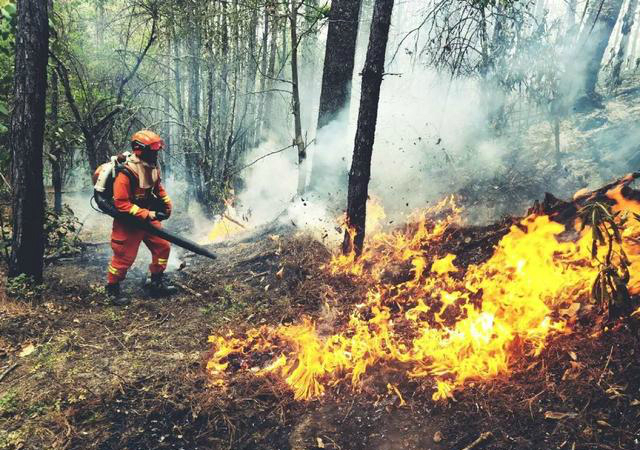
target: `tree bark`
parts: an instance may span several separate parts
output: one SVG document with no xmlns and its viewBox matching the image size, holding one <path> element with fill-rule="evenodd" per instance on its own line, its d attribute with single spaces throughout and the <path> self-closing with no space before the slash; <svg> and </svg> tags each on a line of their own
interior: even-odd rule
<svg viewBox="0 0 640 450">
<path fill-rule="evenodd" d="M 347 229 L 344 236 L 343 247 L 343 253 L 355 252 L 358 257 L 362 252 L 365 235 L 366 203 L 368 196 L 368 185 L 370 178 L 372 153 L 376 128 L 380 90 L 384 72 L 385 55 L 394 0 L 376 0 L 373 16 L 367 53 L 364 67 L 362 73 L 362 82 L 359 112 L 352 164 L 349 176 L 347 214 Z"/>
<path fill-rule="evenodd" d="M 12 170 L 13 192 L 12 204 L 13 224 L 12 251 L 9 263 L 9 276 L 15 276 L 23 273 L 33 278 L 38 283 L 42 281 L 45 240 L 44 231 L 44 221 L 43 148 L 46 107 L 46 91 L 49 31 L 47 2 L 40 0 L 19 0 L 18 5 L 18 20 L 15 51 L 14 94 L 15 103 L 11 123 Z"/>
<path fill-rule="evenodd" d="M 334 158 L 321 152 L 322 145 L 318 135 L 320 130 L 334 120 L 341 111 L 350 109 L 351 87 L 353 74 L 361 4 L 361 0 L 334 0 L 330 10 L 321 89 L 316 135 L 316 141 L 310 180 L 310 188 L 315 191 L 325 176 L 329 176 L 335 169 Z M 334 180 L 339 184 L 339 180 Z"/>
<path fill-rule="evenodd" d="M 615 56 L 614 62 L 611 74 L 611 84 L 614 88 L 621 84 L 621 70 L 625 59 L 625 55 L 629 49 L 629 36 L 634 23 L 636 13 L 638 5 L 638 0 L 630 0 L 628 7 L 623 19 L 621 34 L 622 35 L 620 44 Z"/>
</svg>

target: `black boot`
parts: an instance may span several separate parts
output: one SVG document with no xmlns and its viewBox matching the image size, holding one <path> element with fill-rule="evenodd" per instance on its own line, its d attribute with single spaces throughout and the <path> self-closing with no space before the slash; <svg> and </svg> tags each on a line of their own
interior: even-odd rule
<svg viewBox="0 0 640 450">
<path fill-rule="evenodd" d="M 121 293 L 120 283 L 114 283 L 112 284 L 107 284 L 105 289 L 107 298 L 113 305 L 118 306 L 125 306 L 131 303 L 130 299 Z"/>
<path fill-rule="evenodd" d="M 165 273 L 158 273 L 154 274 L 151 274 L 151 281 L 149 285 L 149 289 L 152 296 L 156 297 L 160 297 L 169 296 L 174 294 L 178 292 L 178 289 L 170 283 L 170 282 L 164 274 Z"/>
</svg>

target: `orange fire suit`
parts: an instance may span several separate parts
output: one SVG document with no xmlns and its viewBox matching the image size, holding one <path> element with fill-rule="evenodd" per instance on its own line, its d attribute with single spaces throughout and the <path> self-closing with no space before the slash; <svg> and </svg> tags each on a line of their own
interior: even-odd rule
<svg viewBox="0 0 640 450">
<path fill-rule="evenodd" d="M 114 219 L 111 240 L 111 245 L 113 252 L 113 257 L 108 268 L 107 282 L 111 284 L 122 281 L 126 276 L 127 271 L 135 261 L 140 243 L 144 242 L 151 252 L 152 261 L 148 268 L 152 274 L 162 273 L 166 268 L 170 252 L 170 242 L 140 229 L 128 225 L 117 219 Z M 121 212 L 130 214 L 142 220 L 148 220 L 150 201 L 153 194 L 164 202 L 167 214 L 171 212 L 172 204 L 158 177 L 152 188 L 141 189 L 138 182 L 133 187 L 129 177 L 123 173 L 119 173 L 115 178 L 113 187 L 114 205 Z M 159 221 L 153 219 L 152 224 L 158 228 L 162 226 Z M 137 174 L 133 173 L 133 177 L 137 179 Z"/>
</svg>

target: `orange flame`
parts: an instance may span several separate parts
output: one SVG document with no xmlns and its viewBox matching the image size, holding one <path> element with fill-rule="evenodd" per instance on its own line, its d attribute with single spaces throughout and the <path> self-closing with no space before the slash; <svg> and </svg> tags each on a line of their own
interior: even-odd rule
<svg viewBox="0 0 640 450">
<path fill-rule="evenodd" d="M 232 219 L 237 216 L 235 209 L 229 204 L 227 204 L 227 208 L 218 221 L 214 225 L 208 235 L 208 243 L 214 243 L 222 241 L 230 237 L 246 231 L 246 227 L 241 220 Z"/>
<path fill-rule="evenodd" d="M 447 198 L 433 208 L 415 215 L 410 226 L 398 231 L 377 233 L 371 236 L 361 257 L 335 255 L 328 268 L 331 272 L 355 275 L 371 285 L 365 301 L 356 307 L 344 329 L 330 336 L 319 336 L 314 321 L 306 318 L 298 325 L 266 326 L 251 330 L 244 336 L 210 336 L 215 352 L 207 366 L 214 384 L 223 385 L 230 360 L 241 359 L 254 352 L 267 352 L 274 356 L 267 365 L 250 368 L 257 374 L 276 373 L 290 386 L 296 399 L 310 399 L 322 395 L 325 389 L 346 379 L 357 389 L 362 384 L 363 376 L 370 367 L 408 367 L 407 373 L 410 378 L 430 377 L 433 381 L 435 400 L 448 398 L 469 380 L 481 380 L 509 373 L 515 359 L 524 355 L 539 355 L 550 334 L 571 332 L 566 320 L 559 312 L 562 306 L 577 301 L 587 301 L 592 283 L 598 271 L 590 256 L 591 233 L 585 233 L 576 242 L 557 239 L 565 227 L 544 216 L 530 216 L 513 226 L 498 244 L 492 257 L 485 262 L 462 269 L 455 264 L 456 256 L 451 254 L 436 257 L 428 254 L 429 246 L 442 240 L 447 228 L 460 221 L 460 211 L 453 198 Z M 626 228 L 624 245 L 629 248 L 632 278 L 629 284 L 631 292 L 640 292 L 640 279 L 635 275 L 640 267 L 640 254 L 632 237 L 640 235 L 640 225 L 634 218 Z M 399 283 L 384 281 L 388 267 L 403 266 L 412 267 L 410 280 Z"/>
</svg>

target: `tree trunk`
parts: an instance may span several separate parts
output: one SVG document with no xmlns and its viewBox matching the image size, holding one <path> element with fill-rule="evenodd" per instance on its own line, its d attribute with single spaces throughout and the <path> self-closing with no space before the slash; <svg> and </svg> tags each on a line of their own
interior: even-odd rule
<svg viewBox="0 0 640 450">
<path fill-rule="evenodd" d="M 298 195 L 303 195 L 306 183 L 306 147 L 302 136 L 301 113 L 301 109 L 299 89 L 298 52 L 297 19 L 299 5 L 298 0 L 291 0 L 291 9 L 289 17 L 290 22 L 291 54 L 292 88 L 292 107 L 294 118 L 294 145 L 297 149 L 298 155 L 298 182 L 297 191 Z"/>
<path fill-rule="evenodd" d="M 576 16 L 577 0 L 568 0 L 566 4 L 565 17 L 565 25 L 567 30 L 571 30 L 575 27 L 576 23 Z"/>
<path fill-rule="evenodd" d="M 373 16 L 367 53 L 364 67 L 362 73 L 362 82 L 359 112 L 352 165 L 349 175 L 347 214 L 347 225 L 348 229 L 345 233 L 343 244 L 343 253 L 355 252 L 358 257 L 362 252 L 365 234 L 366 204 L 368 196 L 368 185 L 370 178 L 372 153 L 376 128 L 380 90 L 384 72 L 385 55 L 394 0 L 376 0 Z"/>
<path fill-rule="evenodd" d="M 227 193 L 227 187 L 229 187 L 231 166 L 233 162 L 232 152 L 235 144 L 236 138 L 235 132 L 237 111 L 238 95 L 238 69 L 239 64 L 235 63 L 233 67 L 233 80 L 231 94 L 231 108 L 229 112 L 230 116 L 228 134 L 226 137 L 226 144 L 224 148 L 224 154 L 222 164 L 222 172 L 220 190 L 224 198 Z M 232 30 L 233 38 L 233 56 L 231 60 L 238 61 L 239 33 L 237 18 L 233 22 Z M 237 10 L 237 0 L 234 0 L 233 4 L 234 14 Z"/>
<path fill-rule="evenodd" d="M 16 276 L 23 273 L 31 277 L 38 283 L 42 281 L 45 240 L 44 231 L 44 207 L 43 164 L 42 160 L 46 107 L 46 88 L 49 32 L 47 3 L 40 0 L 19 0 L 18 5 L 18 21 L 16 35 L 14 85 L 13 97 L 15 102 L 11 123 L 12 174 L 13 187 L 12 210 L 13 227 L 12 250 L 9 265 L 9 276 Z"/>
<path fill-rule="evenodd" d="M 106 28 L 105 12 L 104 7 L 104 2 L 99 0 L 96 4 L 96 44 L 99 50 L 103 50 L 104 40 L 104 32 Z"/>
<path fill-rule="evenodd" d="M 63 182 L 62 159 L 62 148 L 59 144 L 57 135 L 58 131 L 59 101 L 59 96 L 58 75 L 54 67 L 51 71 L 50 122 L 51 136 L 49 152 L 51 156 L 52 185 L 54 190 L 54 212 L 58 215 L 62 213 L 62 190 Z M 53 0 L 47 1 L 49 15 L 53 15 Z"/>
<path fill-rule="evenodd" d="M 188 76 L 188 102 L 187 106 L 188 118 L 188 124 L 190 131 L 190 140 L 186 155 L 186 168 L 189 173 L 187 175 L 187 180 L 196 199 L 200 204 L 205 205 L 206 201 L 204 193 L 199 155 L 201 147 L 200 134 L 200 96 L 201 92 L 200 73 L 200 59 L 201 43 L 200 32 L 198 29 L 199 24 L 193 23 L 191 24 L 193 32 L 188 47 L 189 53 Z"/>
<path fill-rule="evenodd" d="M 556 116 L 553 119 L 553 123 L 554 141 L 555 147 L 556 163 L 557 167 L 560 167 L 562 160 L 562 156 L 560 148 L 560 118 Z"/>
<path fill-rule="evenodd" d="M 634 31 L 631 40 L 631 47 L 626 56 L 626 70 L 634 70 L 637 66 L 635 58 L 638 43 L 640 34 L 640 26 L 637 26 Z"/>
<path fill-rule="evenodd" d="M 248 126 L 247 139 L 251 146 L 255 139 L 254 136 L 257 128 L 257 124 L 255 115 L 257 110 L 255 88 L 258 63 L 258 55 L 256 55 L 256 36 L 258 24 L 258 8 L 253 8 L 249 25 L 247 64 L 248 71 L 246 81 L 245 109 L 247 113 L 248 121 Z"/>
<path fill-rule="evenodd" d="M 269 17 L 268 10 L 265 6 L 264 17 L 264 28 L 262 37 L 261 56 L 260 70 L 261 74 L 259 88 L 259 97 L 258 108 L 256 118 L 256 126 L 253 138 L 249 144 L 253 147 L 257 145 L 261 135 L 264 117 L 264 113 L 266 97 L 269 94 L 265 93 L 267 77 L 267 65 L 269 29 Z"/>
<path fill-rule="evenodd" d="M 172 121 L 169 119 L 172 117 L 171 110 L 171 94 L 170 90 L 172 73 L 171 72 L 172 53 L 171 44 L 172 44 L 170 35 L 167 40 L 167 53 L 165 57 L 166 74 L 165 77 L 165 88 L 163 105 L 164 121 L 163 131 L 165 143 L 165 149 L 162 153 L 162 159 L 163 163 L 162 172 L 165 179 L 171 174 L 173 167 L 172 161 L 173 143 L 172 135 L 173 128 Z"/>
<path fill-rule="evenodd" d="M 274 17 L 272 22 L 271 39 L 269 54 L 269 61 L 267 75 L 268 80 L 267 85 L 267 91 L 265 99 L 264 112 L 263 129 L 269 130 L 273 125 L 273 103 L 275 96 L 273 92 L 271 92 L 274 86 L 275 68 L 277 52 L 278 28 L 278 20 Z"/>
<path fill-rule="evenodd" d="M 615 57 L 611 75 L 611 83 L 612 87 L 618 87 L 621 83 L 621 71 L 625 56 L 629 49 L 629 36 L 634 23 L 636 12 L 638 5 L 638 0 L 630 0 L 628 7 L 623 19 L 621 34 L 622 35 L 620 44 Z"/>
<path fill-rule="evenodd" d="M 350 104 L 352 79 L 353 75 L 361 0 L 333 0 L 329 16 L 329 21 L 322 80 L 316 135 L 316 141 L 310 183 L 310 188 L 315 191 L 326 177 L 336 178 L 341 175 L 335 173 L 335 160 L 339 158 L 338 154 L 330 155 L 322 152 L 322 144 L 319 134 L 320 130 L 334 120 L 339 113 L 344 110 L 348 111 Z M 341 183 L 338 178 L 327 184 Z"/>
<path fill-rule="evenodd" d="M 587 22 L 584 29 L 582 42 L 585 50 L 582 57 L 586 59 L 586 65 L 583 89 L 583 100 L 590 102 L 599 102 L 599 97 L 596 91 L 597 82 L 602 60 L 620 12 L 623 0 L 603 0 L 594 2 Z"/>
<path fill-rule="evenodd" d="M 59 101 L 58 76 L 55 70 L 51 70 L 51 103 L 50 107 L 51 113 L 50 122 L 50 126 L 53 131 L 51 135 L 50 151 L 51 155 L 52 183 L 54 191 L 54 211 L 57 215 L 62 213 L 62 187 L 63 183 L 62 164 L 62 156 L 61 147 L 58 142 L 56 135 L 58 127 L 58 107 Z"/>
</svg>

